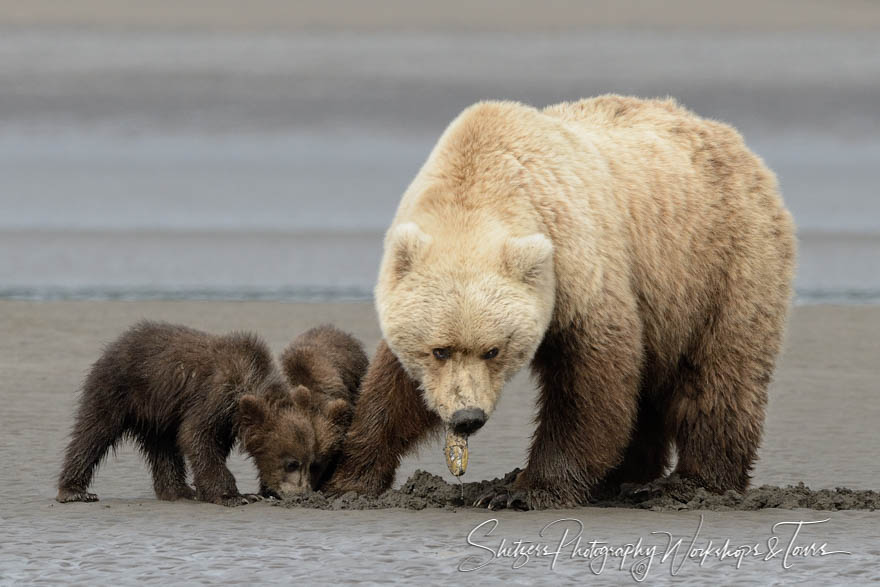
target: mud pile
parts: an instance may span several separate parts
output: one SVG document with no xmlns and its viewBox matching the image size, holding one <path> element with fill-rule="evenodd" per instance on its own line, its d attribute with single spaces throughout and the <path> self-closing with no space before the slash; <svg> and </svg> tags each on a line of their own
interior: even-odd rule
<svg viewBox="0 0 880 587">
<path fill-rule="evenodd" d="M 691 482 L 674 475 L 644 486 L 624 486 L 619 495 L 594 501 L 585 505 L 589 507 L 614 507 L 644 509 L 655 511 L 700 510 L 757 510 L 765 508 L 831 510 L 874 510 L 880 507 L 880 493 L 869 490 L 855 490 L 844 488 L 811 490 L 802 483 L 788 487 L 764 486 L 750 489 L 743 493 L 731 491 L 719 495 L 711 493 Z M 471 507 L 478 498 L 493 488 L 502 487 L 512 482 L 518 472 L 516 469 L 501 479 L 452 485 L 439 476 L 418 470 L 398 489 L 390 490 L 377 497 L 359 495 L 352 492 L 333 497 L 317 492 L 276 502 L 281 507 L 298 507 L 331 510 L 357 510 L 399 508 L 414 510 L 429 508 L 442 508 L 452 510 Z"/>
<path fill-rule="evenodd" d="M 766 485 L 749 489 L 743 493 L 731 490 L 721 494 L 712 493 L 689 480 L 682 479 L 675 475 L 639 487 L 624 486 L 619 495 L 611 499 L 598 501 L 591 505 L 602 507 L 626 507 L 659 511 L 690 510 L 756 510 L 768 508 L 790 509 L 803 508 L 818 510 L 874 510 L 880 507 L 880 493 L 869 490 L 855 490 L 843 488 L 812 490 L 799 481 L 798 485 L 782 487 Z"/>
</svg>

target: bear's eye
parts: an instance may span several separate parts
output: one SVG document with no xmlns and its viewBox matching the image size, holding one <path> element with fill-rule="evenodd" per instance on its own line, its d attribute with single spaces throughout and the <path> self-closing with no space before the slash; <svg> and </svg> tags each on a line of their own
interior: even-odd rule
<svg viewBox="0 0 880 587">
<path fill-rule="evenodd" d="M 451 355 L 451 350 L 447 347 L 442 348 L 434 348 L 432 351 L 434 357 L 439 360 L 444 360 L 449 359 Z"/>
<path fill-rule="evenodd" d="M 300 463 L 295 460 L 288 460 L 285 464 L 284 468 L 286 472 L 290 473 L 298 471 L 300 467 Z"/>
<path fill-rule="evenodd" d="M 499 350 L 497 347 L 494 347 L 482 355 L 482 358 L 487 360 L 495 358 L 498 354 Z"/>
</svg>

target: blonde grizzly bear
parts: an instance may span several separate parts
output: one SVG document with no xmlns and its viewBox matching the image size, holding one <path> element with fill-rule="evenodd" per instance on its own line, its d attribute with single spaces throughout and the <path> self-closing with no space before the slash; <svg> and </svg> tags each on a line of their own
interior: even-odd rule
<svg viewBox="0 0 880 587">
<path fill-rule="evenodd" d="M 780 346 L 790 298 L 795 252 L 792 220 L 779 195 L 774 176 L 731 126 L 698 117 L 670 100 L 645 100 L 611 95 L 538 109 L 512 102 L 482 102 L 467 109 L 449 125 L 403 197 L 386 238 L 375 298 L 384 339 L 367 373 L 341 462 L 327 489 L 378 493 L 390 487 L 400 458 L 431 430 L 443 425 L 466 435 L 479 429 L 491 415 L 506 381 L 528 362 L 539 383 L 537 422 L 527 466 L 511 485 L 480 500 L 491 508 L 568 506 L 582 503 L 601 485 L 652 481 L 667 470 L 674 445 L 678 457 L 676 472 L 714 490 L 745 489 L 760 441 L 768 386 Z"/>
</svg>

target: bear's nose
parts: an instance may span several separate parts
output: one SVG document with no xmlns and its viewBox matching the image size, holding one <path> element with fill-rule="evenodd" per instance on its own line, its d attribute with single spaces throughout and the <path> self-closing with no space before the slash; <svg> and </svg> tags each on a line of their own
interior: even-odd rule
<svg viewBox="0 0 880 587">
<path fill-rule="evenodd" d="M 469 435 L 480 429 L 485 423 L 487 419 L 487 415 L 482 409 L 476 408 L 469 408 L 455 411 L 451 419 L 450 424 L 455 433 L 462 435 Z"/>
</svg>

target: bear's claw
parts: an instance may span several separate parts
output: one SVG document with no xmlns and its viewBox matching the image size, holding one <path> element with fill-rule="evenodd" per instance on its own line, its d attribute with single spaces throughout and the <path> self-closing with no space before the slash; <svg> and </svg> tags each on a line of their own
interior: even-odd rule
<svg viewBox="0 0 880 587">
<path fill-rule="evenodd" d="M 522 510 L 530 510 L 528 492 L 521 490 L 516 490 L 512 491 L 506 488 L 495 488 L 483 494 L 474 502 L 473 506 L 480 508 L 485 507 L 491 511 L 495 511 L 503 509 Z"/>
<path fill-rule="evenodd" d="M 245 496 L 241 495 L 226 495 L 214 498 L 209 502 L 227 507 L 237 507 L 243 505 L 247 505 L 249 502 Z"/>
<path fill-rule="evenodd" d="M 58 492 L 56 499 L 59 503 L 80 502 L 94 502 L 99 501 L 98 495 L 84 491 L 76 491 L 63 489 Z"/>
<path fill-rule="evenodd" d="M 247 501 L 248 504 L 262 501 L 271 500 L 275 499 L 272 497 L 265 497 L 260 494 L 254 494 L 251 493 L 247 494 L 242 494 L 242 498 Z"/>
</svg>

